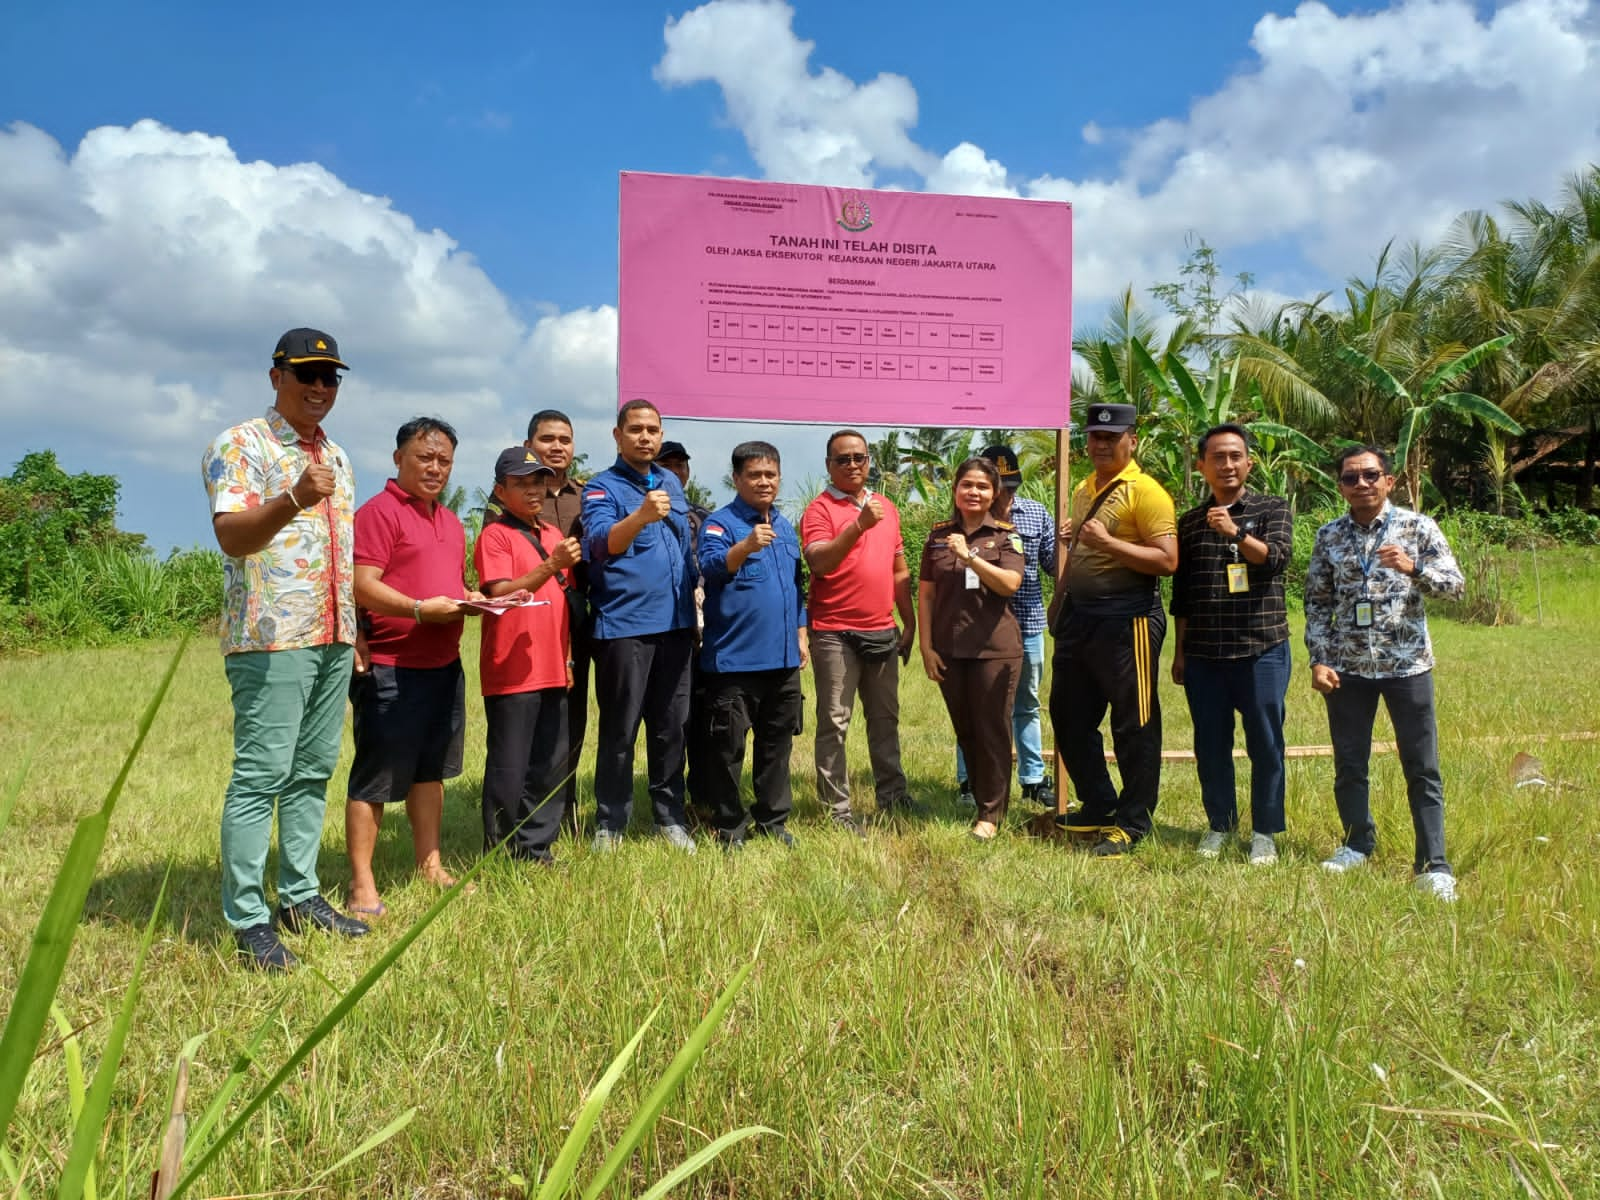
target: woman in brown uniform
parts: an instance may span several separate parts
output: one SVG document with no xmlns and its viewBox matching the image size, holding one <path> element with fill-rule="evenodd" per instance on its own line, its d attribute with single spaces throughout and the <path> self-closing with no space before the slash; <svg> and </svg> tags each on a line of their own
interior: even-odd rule
<svg viewBox="0 0 1600 1200">
<path fill-rule="evenodd" d="M 919 576 L 920 648 L 926 673 L 939 685 L 966 761 L 979 814 L 971 835 L 982 841 L 993 839 L 1006 812 L 1011 774 L 1011 711 L 1022 659 L 1022 636 L 1008 601 L 1021 584 L 1024 562 L 1021 542 L 1010 524 L 993 516 L 990 510 L 1001 484 L 998 473 L 988 459 L 970 458 L 956 470 L 953 518 L 932 527 L 922 553 Z"/>
</svg>

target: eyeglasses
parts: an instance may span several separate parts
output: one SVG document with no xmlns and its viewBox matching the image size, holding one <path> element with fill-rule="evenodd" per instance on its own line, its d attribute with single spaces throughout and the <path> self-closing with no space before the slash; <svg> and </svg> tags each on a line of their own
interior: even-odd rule
<svg viewBox="0 0 1600 1200">
<path fill-rule="evenodd" d="M 338 388 L 342 379 L 335 367 L 329 365 L 307 364 L 295 364 L 288 368 L 300 384 L 309 387 L 319 382 L 330 388 Z"/>
<path fill-rule="evenodd" d="M 1359 483 L 1374 484 L 1384 477 L 1384 472 L 1379 469 L 1367 469 L 1359 471 L 1349 471 L 1342 473 L 1339 477 L 1340 484 L 1347 487 L 1352 487 Z"/>
<path fill-rule="evenodd" d="M 862 465 L 870 462 L 870 455 L 866 453 L 837 454 L 829 460 L 834 465 L 840 467 Z"/>
</svg>

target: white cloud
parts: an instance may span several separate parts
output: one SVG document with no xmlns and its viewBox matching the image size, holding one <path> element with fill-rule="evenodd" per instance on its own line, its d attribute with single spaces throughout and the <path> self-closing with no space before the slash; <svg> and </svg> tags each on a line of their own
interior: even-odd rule
<svg viewBox="0 0 1600 1200">
<path fill-rule="evenodd" d="M 479 486 L 500 447 L 521 439 L 529 412 L 559 406 L 597 432 L 609 426 L 614 396 L 614 308 L 598 307 L 545 315 L 529 326 L 474 260 L 442 231 L 420 229 L 385 198 L 358 192 L 317 164 L 241 162 L 224 139 L 143 121 L 129 128 L 96 128 L 70 154 L 40 130 L 21 123 L 0 131 L 0 412 L 17 451 L 50 445 L 80 459 L 91 445 L 100 471 L 138 463 L 197 480 L 200 451 L 225 426 L 263 410 L 270 401 L 266 375 L 271 348 L 284 328 L 308 324 L 334 333 L 353 368 L 328 427 L 353 452 L 363 492 L 372 491 L 389 470 L 393 429 L 417 413 L 439 414 L 461 429 L 458 482 Z"/>
<path fill-rule="evenodd" d="M 1093 120 L 1082 128 L 1086 143 L 1123 148 L 1113 177 L 1017 179 L 972 141 L 942 153 L 910 142 L 917 101 L 910 81 L 883 76 L 863 86 L 810 62 L 814 46 L 792 32 L 793 9 L 778 0 L 714 0 L 669 23 L 657 77 L 668 83 L 716 82 L 756 161 L 767 176 L 840 185 L 872 185 L 878 172 L 912 169 L 929 190 L 1070 200 L 1075 205 L 1075 295 L 1080 305 L 1107 300 L 1126 286 L 1172 277 L 1190 230 L 1230 253 L 1228 265 L 1252 266 L 1248 248 L 1282 240 L 1295 243 L 1311 271 L 1334 279 L 1368 266 L 1386 238 L 1434 238 L 1459 211 L 1528 195 L 1553 196 L 1563 176 L 1600 158 L 1600 14 L 1584 0 L 1515 0 L 1485 14 L 1467 0 L 1409 0 L 1375 12 L 1337 15 L 1320 3 L 1304 3 L 1288 16 L 1264 15 L 1253 31 L 1255 60 L 1178 116 L 1120 132 Z"/>
<path fill-rule="evenodd" d="M 909 169 L 924 175 L 937 158 L 916 144 L 907 132 L 918 120 L 915 88 L 902 76 L 885 73 L 862 85 L 827 67 L 813 74 L 807 63 L 815 45 L 793 35 L 793 8 L 779 0 L 712 0 L 665 25 L 666 51 L 655 69 L 656 79 L 670 87 L 713 81 L 722 88 L 730 120 L 739 128 L 766 175 L 794 182 L 871 186 L 877 170 Z"/>
</svg>

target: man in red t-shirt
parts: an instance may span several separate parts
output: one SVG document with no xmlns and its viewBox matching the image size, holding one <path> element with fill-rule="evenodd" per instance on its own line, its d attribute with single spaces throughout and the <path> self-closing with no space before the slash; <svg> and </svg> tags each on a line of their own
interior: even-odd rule
<svg viewBox="0 0 1600 1200">
<path fill-rule="evenodd" d="M 411 826 L 417 875 L 441 887 L 456 883 L 439 860 L 444 780 L 461 774 L 465 715 L 463 674 L 459 654 L 464 599 L 482 599 L 464 585 L 465 535 L 459 518 L 438 499 L 449 483 L 457 437 L 451 426 L 436 418 L 417 418 L 399 428 L 395 453 L 396 477 L 356 512 L 354 527 L 354 590 L 365 634 L 365 654 L 359 653 L 351 690 L 355 752 L 347 790 L 346 833 L 352 878 L 348 900 L 351 911 L 375 917 L 386 913 L 371 869 L 374 850 L 385 804 L 404 802 Z"/>
<path fill-rule="evenodd" d="M 799 533 L 811 577 L 809 602 L 810 646 L 817 697 L 815 748 L 818 794 L 837 823 L 860 834 L 852 812 L 844 745 L 858 689 L 861 696 L 879 811 L 886 815 L 911 808 L 898 740 L 898 665 L 908 657 L 917 635 L 911 579 L 904 552 L 896 506 L 866 486 L 871 461 L 864 436 L 855 430 L 840 430 L 830 437 L 825 457 L 831 485 L 806 508 Z M 897 630 L 895 610 L 903 623 Z"/>
<path fill-rule="evenodd" d="M 568 590 L 575 586 L 571 572 L 582 556 L 580 543 L 540 517 L 554 472 L 526 445 L 504 449 L 496 462 L 493 494 L 503 513 L 483 528 L 475 546 L 474 561 L 483 592 L 492 598 L 521 596 L 529 603 L 486 618 L 482 631 L 480 670 L 487 728 L 482 807 L 486 850 L 505 839 L 510 856 L 550 866 L 568 799 L 569 690 L 574 686 Z"/>
</svg>

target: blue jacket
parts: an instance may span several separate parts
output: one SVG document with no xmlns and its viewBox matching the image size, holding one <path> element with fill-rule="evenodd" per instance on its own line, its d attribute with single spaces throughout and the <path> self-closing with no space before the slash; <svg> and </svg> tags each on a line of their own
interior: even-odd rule
<svg viewBox="0 0 1600 1200">
<path fill-rule="evenodd" d="M 619 456 L 613 466 L 589 479 L 582 491 L 583 558 L 589 564 L 588 594 L 593 614 L 593 637 L 604 639 L 645 635 L 695 627 L 695 571 L 691 557 L 688 506 L 678 479 L 665 469 L 653 468 L 645 475 L 633 469 Z M 611 526 L 637 509 L 649 490 L 666 490 L 672 501 L 668 517 L 644 527 L 626 550 L 613 556 L 606 547 Z"/>
<path fill-rule="evenodd" d="M 745 559 L 734 575 L 727 570 L 727 555 L 732 546 L 747 536 L 761 514 L 738 498 L 706 518 L 700 534 L 698 556 L 704 587 L 702 646 L 699 661 L 703 671 L 719 673 L 798 668 L 800 663 L 797 629 L 806 623 L 801 571 L 801 549 L 794 526 L 775 508 L 770 515 L 775 537 L 770 545 Z"/>
</svg>

